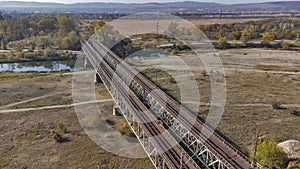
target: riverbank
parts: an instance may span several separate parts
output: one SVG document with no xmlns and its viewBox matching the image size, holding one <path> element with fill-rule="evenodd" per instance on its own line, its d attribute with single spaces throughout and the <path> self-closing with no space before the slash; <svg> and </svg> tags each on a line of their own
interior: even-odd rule
<svg viewBox="0 0 300 169">
<path fill-rule="evenodd" d="M 63 61 L 64 60 L 76 59 L 81 52 L 80 51 L 64 50 L 59 50 L 52 53 L 51 55 L 46 53 L 45 51 L 28 51 L 16 52 L 11 50 L 7 50 L 4 52 L 5 51 L 0 52 L 0 63 L 13 63 L 32 62 L 51 61 L 59 60 Z"/>
<path fill-rule="evenodd" d="M 39 61 L 20 62 L 6 63 L 0 63 L 0 72 L 6 72 L 4 71 L 13 72 L 35 72 L 33 71 L 40 72 L 50 72 L 69 71 L 73 71 L 77 69 L 75 67 L 77 60 L 73 59 L 69 59 L 67 60 L 59 60 Z M 77 70 L 80 69 L 79 67 Z"/>
<path fill-rule="evenodd" d="M 38 62 L 53 61 L 64 61 L 69 60 L 76 59 L 76 57 L 72 58 L 43 58 L 27 59 L 14 59 L 12 60 L 0 59 L 0 64 L 7 63 L 19 63 L 34 62 Z"/>
</svg>

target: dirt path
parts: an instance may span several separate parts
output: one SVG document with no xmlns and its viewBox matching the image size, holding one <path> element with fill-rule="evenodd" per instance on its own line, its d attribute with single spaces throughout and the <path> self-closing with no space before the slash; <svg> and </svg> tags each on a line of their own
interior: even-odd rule
<svg viewBox="0 0 300 169">
<path fill-rule="evenodd" d="M 80 105 L 90 104 L 95 103 L 100 103 L 113 102 L 113 99 L 106 99 L 102 100 L 98 100 L 86 102 L 70 104 L 71 105 L 64 105 L 50 106 L 35 108 L 18 109 L 12 109 L 4 110 L 0 110 L 0 114 L 12 113 L 21 112 L 32 111 L 43 110 L 50 109 L 67 108 L 72 107 Z"/>
<path fill-rule="evenodd" d="M 233 106 L 240 107 L 272 107 L 272 106 L 271 104 L 261 103 L 255 103 L 251 104 L 233 104 Z M 300 104 L 284 104 L 281 106 L 285 107 L 289 107 L 300 108 Z"/>
<path fill-rule="evenodd" d="M 0 109 L 7 109 L 7 108 L 15 106 L 26 103 L 33 101 L 39 100 L 42 99 L 49 97 L 54 96 L 63 92 L 58 92 L 60 93 L 56 93 L 42 96 L 33 98 L 19 102 L 14 103 L 7 105 L 1 106 Z"/>
</svg>

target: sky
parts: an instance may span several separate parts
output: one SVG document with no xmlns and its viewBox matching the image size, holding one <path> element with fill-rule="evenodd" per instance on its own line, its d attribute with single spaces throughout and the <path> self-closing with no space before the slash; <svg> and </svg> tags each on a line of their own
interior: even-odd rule
<svg viewBox="0 0 300 169">
<path fill-rule="evenodd" d="M 124 0 L 126 1 L 122 0 L 15 0 L 18 1 L 28 1 L 33 2 L 31 1 L 38 2 L 53 2 L 71 4 L 69 3 L 74 3 L 93 2 L 111 2 L 126 3 L 138 3 L 157 2 L 161 2 L 161 3 L 165 2 L 186 1 L 184 0 L 141 0 Z M 213 2 L 226 4 L 243 3 L 254 3 L 263 2 L 282 1 L 298 1 L 296 0 L 191 0 L 189 1 L 207 2 Z M 1 1 L 12 1 L 10 0 L 0 0 Z"/>
</svg>

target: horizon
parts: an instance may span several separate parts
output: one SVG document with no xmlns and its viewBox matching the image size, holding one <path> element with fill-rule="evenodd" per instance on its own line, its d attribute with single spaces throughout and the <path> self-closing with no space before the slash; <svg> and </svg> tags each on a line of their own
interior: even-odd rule
<svg viewBox="0 0 300 169">
<path fill-rule="evenodd" d="M 138 4 L 151 3 L 161 3 L 180 2 L 184 2 L 188 1 L 195 2 L 214 3 L 222 4 L 226 4 L 230 5 L 235 4 L 243 4 L 258 3 L 277 2 L 285 2 L 296 1 L 300 1 L 300 0 L 250 0 L 244 1 L 246 0 L 241 1 L 237 0 L 207 0 L 203 1 L 195 0 L 163 0 L 159 1 L 155 0 L 144 0 L 143 2 L 136 0 L 130 0 L 126 2 L 124 2 L 121 0 L 107 0 L 109 1 L 103 0 L 84 0 L 86 1 L 78 0 L 65 0 L 61 1 L 57 0 L 49 0 L 45 1 L 41 0 L 0 0 L 0 2 L 28 2 L 45 3 L 49 3 L 68 4 L 87 3 L 98 3 L 96 2 L 103 3 L 116 3 L 129 4 L 134 3 Z"/>
</svg>

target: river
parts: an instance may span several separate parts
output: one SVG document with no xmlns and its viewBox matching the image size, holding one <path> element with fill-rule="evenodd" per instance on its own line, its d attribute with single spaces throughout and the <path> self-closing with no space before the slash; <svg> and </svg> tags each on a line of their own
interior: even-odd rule
<svg viewBox="0 0 300 169">
<path fill-rule="evenodd" d="M 0 72 L 6 71 L 23 72 L 31 71 L 44 72 L 55 71 L 68 70 L 73 71 L 75 70 L 75 66 L 76 60 L 56 60 L 52 61 L 33 61 L 29 62 L 11 63 L 0 63 Z"/>
</svg>

